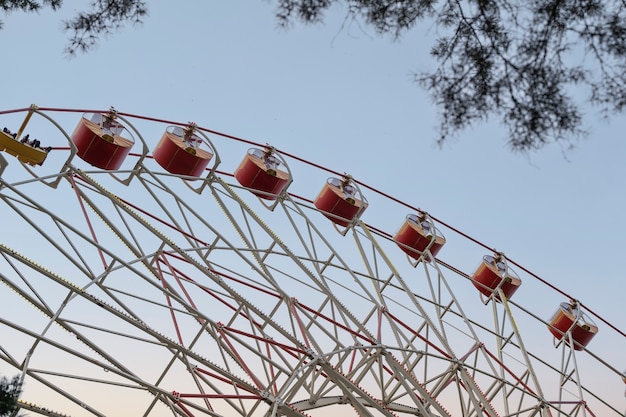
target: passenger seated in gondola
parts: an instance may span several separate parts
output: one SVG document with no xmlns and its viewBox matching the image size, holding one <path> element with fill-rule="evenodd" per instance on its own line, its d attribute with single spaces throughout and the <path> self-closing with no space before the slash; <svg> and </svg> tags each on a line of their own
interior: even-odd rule
<svg viewBox="0 0 626 417">
<path fill-rule="evenodd" d="M 345 201 L 353 205 L 355 204 L 355 193 L 356 191 L 354 187 L 350 183 L 351 177 L 347 175 L 346 175 L 341 182 L 340 186 L 345 196 Z"/>
<path fill-rule="evenodd" d="M 194 133 L 197 126 L 195 122 L 189 122 L 187 126 L 183 131 L 183 141 L 185 146 L 185 150 L 193 155 L 195 155 L 201 141 L 198 137 L 196 137 Z"/>
<path fill-rule="evenodd" d="M 43 150 L 47 153 L 52 149 L 51 145 L 46 148 L 45 149 L 41 147 L 41 141 L 37 139 L 29 140 L 29 134 L 27 134 L 20 140 L 20 144 L 21 143 L 31 146 L 31 147 Z"/>
<path fill-rule="evenodd" d="M 418 215 L 410 215 L 409 218 L 410 221 L 420 226 L 425 234 L 425 238 L 432 239 L 433 233 L 431 224 L 427 218 L 422 212 Z"/>
<path fill-rule="evenodd" d="M 192 135 L 190 134 L 185 133 L 183 136 L 183 140 L 186 148 L 192 148 L 194 144 L 194 142 L 192 138 Z"/>
<path fill-rule="evenodd" d="M 114 142 L 115 133 L 113 130 L 113 123 L 116 117 L 116 111 L 112 105 L 107 113 L 104 117 L 102 121 L 102 129 L 103 133 L 102 138 L 110 142 Z"/>
<path fill-rule="evenodd" d="M 273 155 L 273 150 L 271 147 L 267 147 L 263 154 L 263 161 L 266 168 L 266 173 L 272 176 L 277 176 L 277 170 L 279 163 L 278 159 Z"/>
<path fill-rule="evenodd" d="M 428 239 L 431 239 L 433 234 L 432 235 L 431 225 L 428 221 L 424 220 L 422 221 L 421 221 L 420 225 L 422 228 Z"/>
<path fill-rule="evenodd" d="M 3 132 L 10 136 L 14 139 L 16 139 L 17 132 L 13 133 L 6 127 L 3 127 Z"/>
<path fill-rule="evenodd" d="M 113 133 L 111 129 L 113 120 L 109 118 L 105 118 L 102 125 L 103 132 L 106 134 L 112 135 Z"/>
</svg>

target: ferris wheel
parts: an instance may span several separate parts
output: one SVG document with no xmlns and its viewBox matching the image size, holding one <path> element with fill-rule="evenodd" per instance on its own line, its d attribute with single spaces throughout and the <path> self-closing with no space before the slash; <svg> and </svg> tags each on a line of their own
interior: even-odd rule
<svg viewBox="0 0 626 417">
<path fill-rule="evenodd" d="M 424 210 L 402 202 L 358 181 L 356 176 L 329 170 L 266 144 L 260 144 L 206 129 L 193 122 L 174 122 L 108 110 L 51 109 L 32 107 L 0 112 L 0 123 L 6 126 L 0 138 L 0 204 L 4 225 L 0 247 L 0 375 L 20 374 L 23 379 L 22 411 L 50 416 L 325 416 L 610 416 L 624 416 L 622 373 L 626 334 L 588 309 L 583 302 L 556 289 L 505 254 L 482 244 Z M 367 215 L 378 210 L 397 217 L 393 230 L 366 221 Z M 536 288 L 550 296 L 554 312 L 550 317 L 537 313 Z M 602 338 L 612 344 L 615 356 L 593 346 Z M 475 259 L 469 266 L 455 258 L 460 252 Z M 311 193 L 310 181 L 320 179 Z"/>
</svg>

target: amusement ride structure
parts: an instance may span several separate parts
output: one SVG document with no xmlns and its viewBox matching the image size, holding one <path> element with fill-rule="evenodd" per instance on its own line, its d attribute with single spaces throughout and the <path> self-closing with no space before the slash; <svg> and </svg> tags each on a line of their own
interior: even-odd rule
<svg viewBox="0 0 626 417">
<path fill-rule="evenodd" d="M 624 416 L 623 392 L 625 333 L 595 314 L 583 302 L 563 292 L 508 257 L 436 218 L 434 214 L 396 199 L 344 173 L 335 172 L 275 148 L 209 130 L 191 122 L 179 123 L 115 111 L 41 108 L 34 106 L 1 112 L 0 157 L 0 209 L 5 220 L 0 245 L 0 374 L 22 376 L 21 412 L 55 416 L 348 416 L 491 417 Z M 395 218 L 394 230 L 367 222 L 365 213 L 380 211 Z M 547 297 L 551 313 L 546 316 L 537 294 Z M 473 259 L 469 265 L 453 256 L 462 252 Z M 234 161 L 234 169 L 223 169 L 224 161 Z"/>
</svg>

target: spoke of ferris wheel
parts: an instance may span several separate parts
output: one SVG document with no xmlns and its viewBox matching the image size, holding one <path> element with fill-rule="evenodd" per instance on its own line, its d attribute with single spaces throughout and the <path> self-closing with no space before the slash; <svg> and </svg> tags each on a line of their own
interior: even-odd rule
<svg viewBox="0 0 626 417">
<path fill-rule="evenodd" d="M 480 401 L 483 401 L 483 405 L 484 407 L 487 403 L 485 399 L 484 398 Z M 472 383 L 468 383 L 472 381 L 465 381 L 468 382 L 467 385 L 468 386 L 474 386 L 474 384 Z M 315 226 L 311 225 L 310 225 L 312 229 Z M 346 269 L 348 269 L 347 267 L 346 265 Z M 424 315 L 426 315 L 425 312 Z"/>
<path fill-rule="evenodd" d="M 468 383 L 468 385 L 469 385 L 469 384 Z M 484 402 L 484 399 L 483 400 Z"/>
<path fill-rule="evenodd" d="M 389 354 L 389 349 L 399 349 L 398 368 L 386 356 L 389 380 L 400 378 L 406 368 L 406 377 L 390 390 L 406 390 L 408 396 L 420 391 L 412 374 L 419 364 L 424 367 L 424 381 L 430 387 L 408 403 L 437 398 L 454 374 L 469 393 L 466 397 L 467 416 L 482 411 L 490 415 L 496 415 L 490 403 L 499 391 L 507 398 L 510 392 L 528 390 L 528 395 L 542 402 L 543 394 L 532 365 L 534 360 L 559 374 L 561 379 L 559 398 L 549 406 L 558 414 L 587 415 L 582 393 L 588 393 L 605 402 L 582 385 L 571 333 L 567 347 L 562 338 L 561 370 L 527 352 L 514 320 L 508 301 L 500 291 L 501 304 L 492 300 L 494 327 L 490 330 L 465 315 L 439 262 L 418 262 L 423 271 L 424 293 L 411 290 L 412 282 L 393 267 L 380 244 L 390 237 L 372 233 L 368 226 L 358 221 L 348 228 L 363 262 L 363 271 L 351 264 L 326 238 L 308 214 L 313 208 L 288 196 L 278 201 L 302 247 L 291 250 L 278 234 L 238 194 L 231 185 L 219 179 L 201 179 L 242 241 L 244 246 L 219 231 L 161 179 L 169 176 L 154 173 L 140 163 L 132 178 L 134 190 L 139 183 L 159 208 L 153 215 L 111 193 L 90 177 L 93 171 L 83 172 L 69 166 L 66 172 L 6 185 L 19 197 L 1 196 L 11 210 L 28 219 L 27 209 L 44 213 L 66 238 L 65 245 L 35 223 L 31 226 L 90 281 L 79 287 L 6 249 L 3 254 L 9 265 L 24 264 L 16 269 L 19 274 L 38 273 L 66 289 L 65 301 L 55 308 L 47 308 L 48 298 L 33 287 L 34 294 L 25 297 L 49 317 L 47 326 L 33 337 L 33 352 L 37 345 L 50 342 L 47 332 L 52 323 L 57 323 L 77 336 L 82 343 L 94 345 L 82 331 L 81 326 L 128 337 L 134 336 L 81 321 L 62 318 L 66 303 L 81 298 L 101 307 L 102 301 L 79 292 L 98 287 L 115 305 L 103 305 L 108 315 L 136 327 L 171 351 L 169 362 L 162 370 L 161 379 L 176 360 L 191 370 L 194 366 L 189 359 L 212 366 L 193 352 L 196 341 L 205 333 L 220 344 L 220 353 L 238 361 L 241 348 L 258 354 L 260 361 L 293 378 L 293 384 L 284 384 L 273 403 L 274 411 L 302 414 L 281 404 L 295 401 L 301 388 L 314 397 L 314 381 L 307 381 L 301 370 L 312 369 L 319 353 L 326 358 L 344 393 L 364 415 L 371 415 L 372 409 L 389 416 L 396 410 L 412 413 L 400 403 L 379 407 L 360 385 L 366 380 L 357 373 L 379 365 L 372 356 Z M 84 257 L 81 243 L 91 237 L 10 186 L 39 181 L 54 188 L 65 178 L 72 182 L 74 177 L 85 179 L 77 199 L 93 210 L 133 254 L 134 260 L 126 260 L 120 251 L 91 241 L 88 245 L 103 254 L 104 271 L 99 274 L 97 264 Z M 185 340 L 165 339 L 151 330 L 140 327 L 141 315 L 124 297 L 154 304 L 169 312 L 190 315 L 198 321 L 198 328 Z M 240 325 L 224 326 L 207 318 L 185 294 L 183 285 L 207 290 L 211 295 L 234 301 L 252 330 L 247 331 Z M 164 301 L 160 302 L 106 283 L 107 276 L 117 270 L 130 272 L 162 293 Z M 314 358 L 299 362 L 287 357 L 273 360 L 258 350 L 253 340 L 262 341 L 277 352 L 288 348 L 287 343 L 301 349 L 302 357 Z M 291 298 L 284 277 L 323 296 L 317 305 L 308 305 Z M 450 362 L 447 370 L 427 369 L 422 357 L 434 357 L 433 352 L 416 350 L 424 334 L 434 341 L 424 345 L 441 350 L 441 359 Z M 449 340 L 456 329 L 481 345 L 463 354 L 457 362 Z M 275 309 L 284 308 L 295 325 L 283 330 L 284 320 L 265 305 L 254 306 L 256 292 L 276 297 Z M 210 286 L 204 286 L 180 274 L 168 260 L 189 264 L 211 280 Z M 349 299 L 333 293 L 337 288 L 367 301 L 368 313 L 351 312 L 352 305 L 341 304 Z M 368 344 L 361 359 L 349 371 L 345 364 L 350 350 L 362 350 L 350 341 L 362 336 Z M 209 255 L 214 247 L 237 255 L 241 265 L 231 267 Z M 512 357 L 511 346 L 521 355 L 526 368 L 523 373 L 506 371 L 505 359 Z M 406 300 L 419 320 L 409 328 L 396 314 Z M 329 351 L 315 340 L 315 326 L 328 336 L 336 338 L 336 350 Z M 496 338 L 496 354 L 488 352 L 477 331 L 487 331 Z M 398 347 L 380 345 L 380 328 L 386 317 L 384 330 L 394 337 Z M 296 267 L 296 272 L 281 269 L 280 264 L 266 261 L 286 255 Z M 222 284 L 223 279 L 246 279 L 248 292 L 239 293 L 236 286 Z M 464 362 L 471 352 L 484 354 L 488 363 L 475 366 Z M 563 393 L 573 385 L 580 401 L 569 409 Z M 183 394 L 177 414 L 188 415 L 184 408 L 198 406 L 186 399 L 195 394 Z M 211 382 L 194 371 L 192 377 L 200 393 Z M 546 408 L 520 407 L 517 413 L 549 415 Z M 160 241 L 158 248 L 148 247 L 141 235 L 146 231 Z M 331 273 L 333 268 L 341 271 L 356 284 L 349 287 Z M 98 195 L 112 202 L 113 209 L 98 209 Z M 491 385 L 473 378 L 484 371 L 494 381 Z M 278 333 L 288 341 L 283 347 L 270 341 Z M 396 305 L 390 288 L 401 291 L 403 298 Z M 11 288 L 22 291 L 8 276 L 0 277 Z M 270 376 L 253 382 L 257 388 L 271 382 Z M 506 415 L 516 413 L 506 400 L 503 405 Z M 32 374 L 43 371 L 29 368 L 30 353 L 23 362 Z M 420 412 L 430 412 L 438 407 L 436 400 Z M 200 240 L 207 230 L 213 238 L 209 243 Z M 539 321 L 544 321 L 516 304 L 512 304 Z M 323 306 L 332 306 L 332 315 L 324 315 Z M 173 400 L 168 393 L 161 393 L 164 403 Z M 122 377 L 127 370 L 113 366 Z M 390 274 L 379 265 L 389 263 Z M 95 345 L 99 355 L 109 352 Z M 150 273 L 140 272 L 137 265 L 147 268 Z M 243 271 L 248 265 L 253 272 L 250 276 Z M 237 372 L 230 372 L 226 377 L 236 379 Z M 194 221 L 202 225 L 196 234 Z M 611 367 L 589 351 L 590 356 Z M 465 325 L 449 319 L 459 317 Z M 245 372 L 254 381 L 253 370 Z M 208 397 L 204 397 L 205 406 L 210 409 Z M 2 359 L 11 364 L 11 358 L 5 355 Z M 232 321 L 240 313 L 232 311 Z M 311 370 L 306 378 L 316 378 Z M 272 241 L 264 247 L 264 238 Z M 512 376 L 514 382 L 503 381 Z"/>
<path fill-rule="evenodd" d="M 522 347 L 521 351 L 522 349 L 524 360 L 528 367 L 528 372 L 531 374 L 536 386 L 538 387 L 539 397 L 540 398 L 544 397 L 542 396 L 540 388 L 538 382 L 535 375 L 530 362 L 523 347 L 524 346 L 520 344 Z M 474 325 L 470 326 L 469 321 L 466 316 L 463 314 L 459 307 L 459 311 L 464 317 L 468 326 L 468 327 L 472 327 Z M 445 280 L 445 278 L 441 272 L 440 270 L 438 275 L 440 279 Z M 496 325 L 495 334 L 501 334 L 502 332 L 498 330 L 498 326 L 496 322 Z M 518 340 L 521 340 L 518 333 L 516 327 L 515 329 L 515 333 L 517 336 Z M 447 289 L 452 293 L 449 287 L 446 282 Z M 504 368 L 502 366 L 501 368 L 501 372 L 504 372 Z M 498 341 L 502 340 L 499 336 Z M 454 297 L 454 301 L 456 304 L 456 300 Z M 497 313 L 496 315 L 494 311 L 495 317 L 497 317 Z M 476 336 L 475 336 L 477 341 L 478 340 Z M 369 229 L 368 232 L 370 232 Z M 512 315 L 511 318 L 512 320 Z"/>
<path fill-rule="evenodd" d="M 79 333 L 75 330 L 69 330 L 78 335 L 80 335 L 80 333 Z M 100 353 L 104 356 L 105 356 L 103 351 L 100 351 Z M 110 358 L 108 359 L 112 361 L 113 362 L 115 362 L 111 360 L 113 358 Z M 95 350 L 97 351 L 98 349 L 96 348 Z M 92 348 L 95 348 L 93 345 Z M 67 225 L 68 227 L 70 226 L 68 225 Z M 77 291 L 79 290 L 77 289 L 76 289 Z M 111 255 L 113 255 L 112 253 Z"/>
<path fill-rule="evenodd" d="M 234 222 L 233 221 L 233 223 L 234 223 Z"/>
<path fill-rule="evenodd" d="M 476 396 L 471 397 L 473 401 L 477 401 L 476 408 L 481 408 L 490 414 L 496 412 L 494 411 L 482 392 L 471 378 L 467 372 L 460 372 L 460 376 L 465 382 L 465 386 L 475 390 Z M 400 276 L 391 263 L 391 262 L 382 249 L 367 226 L 360 221 L 360 226 L 368 238 L 376 248 L 378 252 L 392 270 L 397 279 L 401 284 L 407 294 L 413 294 L 412 290 L 407 286 L 405 281 Z M 435 263 L 438 279 L 443 282 L 457 308 L 474 339 L 479 343 L 479 339 L 466 317 L 457 300 L 454 296 L 445 278 Z M 445 341 L 445 336 L 442 336 L 445 332 L 443 322 L 439 321 L 442 335 L 437 334 L 441 342 Z M 421 310 L 421 304 L 414 298 L 414 305 Z M 421 313 L 423 317 L 427 317 L 427 313 L 423 309 Z M 434 324 L 428 319 L 431 327 L 435 328 Z M 454 355 L 449 347 L 449 354 Z M 438 314 L 438 320 L 442 317 Z M 356 240 L 356 232 L 355 237 Z"/>
<path fill-rule="evenodd" d="M 513 330 L 513 334 L 516 340 L 524 361 L 528 369 L 528 372 L 531 377 L 536 390 L 540 398 L 544 398 L 541 386 L 533 369 L 532 362 L 531 362 L 513 318 L 513 314 L 503 293 L 500 291 L 501 297 L 505 310 L 504 316 L 501 324 L 498 324 L 498 316 L 496 308 L 499 303 L 493 303 L 495 326 L 495 334 L 499 335 L 503 334 L 505 320 L 508 320 Z M 502 351 L 501 350 L 503 346 L 502 343 L 505 339 L 501 337 L 498 337 L 498 354 L 500 358 L 500 362 L 503 363 Z M 579 398 L 583 398 L 581 389 L 580 388 L 580 378 L 577 373 L 575 379 L 579 387 Z M 439 277 L 444 283 L 452 295 L 452 292 L 446 282 L 443 275 L 440 270 Z M 371 236 L 371 232 L 363 226 L 363 230 L 367 230 L 373 241 L 373 236 Z M 499 372 L 504 373 L 504 369 L 502 366 Z M 467 317 L 463 314 L 464 319 L 467 321 Z M 459 305 L 459 310 L 462 315 L 462 311 Z M 468 327 L 472 328 L 468 321 Z M 456 300 L 453 295 L 455 304 Z M 547 410 L 543 412 L 547 414 Z"/>
<path fill-rule="evenodd" d="M 125 378 L 132 380 L 154 392 L 157 397 L 160 397 L 159 393 L 167 395 L 167 394 L 153 386 L 151 387 L 146 385 L 145 381 L 139 380 L 132 375 L 125 371 L 117 364 L 117 365 L 113 362 L 115 366 L 111 367 L 103 363 L 98 364 L 100 367 L 107 370 L 115 373 Z M 43 335 L 37 335 L 25 329 L 21 329 L 20 331 L 25 334 L 30 334 L 35 338 L 37 342 L 45 342 L 77 357 L 80 357 L 90 363 L 95 363 L 93 359 L 85 357 L 78 353 L 62 345 L 60 345 L 48 339 Z M 56 322 L 69 331 L 76 335 L 78 339 L 86 343 L 89 343 L 87 339 L 80 334 L 76 329 L 71 327 L 67 321 L 62 321 L 57 318 Z M 27 360 L 24 366 L 24 372 L 32 376 L 35 374 L 39 375 L 43 372 L 38 370 L 28 369 Z M 97 348 L 96 346 L 92 345 L 91 347 L 101 355 L 105 357 L 105 353 Z M 14 327 L 10 322 L 2 321 L 7 325 Z M 22 297 L 29 298 L 26 294 L 22 294 Z M 35 303 L 35 299 L 30 299 L 31 303 Z M 98 381 L 106 384 L 110 383 L 106 381 Z M 66 377 L 75 378 L 70 375 L 66 375 Z M 51 385 L 43 380 L 40 380 L 48 385 Z M 107 361 L 112 362 L 110 356 Z M 47 314 L 50 315 L 51 311 Z M 187 354 L 191 355 L 189 352 Z M 121 371 L 117 369 L 122 369 Z"/>
<path fill-rule="evenodd" d="M 277 234 L 270 229 L 235 192 L 230 191 L 230 195 L 237 200 L 238 204 L 245 210 L 247 214 L 255 220 L 274 240 L 281 248 L 298 266 L 307 276 L 312 282 L 316 283 L 318 288 L 325 291 L 325 295 L 332 299 L 333 303 L 342 307 L 343 314 L 349 315 L 349 318 L 354 326 L 358 328 L 360 332 L 369 337 L 374 338 L 367 329 L 363 327 L 359 320 L 354 317 L 344 308 L 342 303 L 337 299 L 333 295 L 317 276 L 294 254 L 289 249 L 282 241 Z M 228 190 L 231 188 L 225 182 L 218 180 L 221 186 Z M 269 275 L 266 265 L 259 260 L 260 267 Z M 224 207 L 222 200 L 215 194 L 214 194 L 218 202 Z M 247 242 L 249 248 L 253 248 L 252 242 Z M 282 291 L 281 287 L 276 284 L 276 289 Z M 234 226 L 238 228 L 235 221 L 231 218 Z M 240 234 L 243 236 L 240 229 Z"/>
<path fill-rule="evenodd" d="M 16 325 L 0 317 L 0 323 L 15 329 L 19 330 L 22 334 L 29 335 L 39 343 L 45 343 L 84 361 L 90 363 L 94 364 L 107 371 L 115 374 L 136 384 L 137 385 L 125 384 L 105 380 L 82 377 L 70 374 L 64 374 L 32 368 L 28 366 L 29 357 L 25 358 L 24 363 L 18 366 L 23 370 L 24 374 L 28 375 L 61 394 L 95 415 L 104 416 L 100 412 L 90 407 L 81 400 L 70 393 L 58 388 L 55 384 L 50 382 L 43 377 L 47 375 L 70 379 L 87 380 L 107 385 L 123 386 L 135 389 L 146 389 L 152 392 L 157 398 L 170 395 L 169 393 L 153 385 L 148 385 L 145 381 L 126 371 L 114 361 L 110 361 L 111 357 L 106 357 L 104 352 L 96 348 L 95 351 L 111 364 L 103 362 L 99 362 L 77 351 L 46 337 L 46 336 Z M 57 323 L 74 334 L 80 340 L 89 345 L 89 341 L 84 337 L 78 331 L 65 321 L 61 321 Z M 25 294 L 21 294 L 26 298 L 29 297 Z"/>
<path fill-rule="evenodd" d="M 517 342 L 531 377 L 533 381 L 534 387 L 540 397 L 545 399 L 541 385 L 539 383 L 538 378 L 535 372 L 522 339 L 517 326 L 507 298 L 501 288 L 497 288 L 503 309 L 502 327 L 504 327 L 505 318 L 507 318 L 513 330 Z M 491 300 L 495 324 L 496 328 L 499 328 L 498 323 L 497 304 L 494 299 Z M 501 362 L 503 362 L 502 351 L 503 347 L 499 338 L 498 341 L 498 353 Z M 501 370 L 502 374 L 504 371 L 502 368 Z"/>
<path fill-rule="evenodd" d="M 118 205 L 130 215 L 143 223 L 145 228 L 153 232 L 157 237 L 167 243 L 168 239 L 164 234 L 153 227 L 153 226 L 146 222 L 131 209 L 123 204 Z M 196 266 L 200 270 L 204 269 L 202 265 L 198 264 L 192 257 L 173 243 L 169 243 L 169 246 L 177 252 L 179 256 L 185 259 L 185 261 Z M 262 312 L 256 309 L 255 313 L 261 317 L 265 316 Z M 247 308 L 254 309 L 256 308 L 250 303 L 247 302 Z M 157 272 L 153 270 L 153 275 L 158 276 Z M 205 273 L 210 276 L 211 275 L 209 271 Z M 222 282 L 218 279 L 215 279 L 216 282 Z M 141 256 L 140 252 L 135 255 Z M 107 192 L 103 189 L 101 189 L 102 192 Z M 229 288 L 224 287 L 225 289 L 230 290 Z M 292 341 L 297 344 L 297 341 Z M 110 227 L 114 227 L 112 224 Z M 127 244 L 131 244 L 128 241 Z M 244 301 L 242 298 L 240 301 Z"/>
<path fill-rule="evenodd" d="M 257 311 L 257 314 L 259 314 L 261 313 Z M 296 343 L 297 343 L 297 342 L 296 341 Z"/>
</svg>

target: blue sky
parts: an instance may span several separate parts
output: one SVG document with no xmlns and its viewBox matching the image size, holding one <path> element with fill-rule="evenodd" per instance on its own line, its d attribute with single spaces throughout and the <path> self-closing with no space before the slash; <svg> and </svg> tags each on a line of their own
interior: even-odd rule
<svg viewBox="0 0 626 417">
<path fill-rule="evenodd" d="M 34 103 L 42 107 L 81 109 L 105 109 L 112 105 L 122 112 L 178 121 L 195 121 L 201 126 L 259 143 L 266 143 L 336 171 L 351 173 L 356 179 L 431 214 L 505 254 L 566 293 L 573 296 L 623 331 L 625 271 L 620 263 L 626 246 L 626 149 L 624 116 L 602 121 L 595 109 L 585 108 L 588 138 L 577 143 L 572 151 L 555 144 L 528 155 L 513 154 L 505 144 L 506 131 L 494 121 L 468 129 L 439 148 L 433 143 L 437 136 L 437 111 L 427 94 L 412 82 L 412 72 L 433 67 L 428 53 L 435 28 L 419 26 L 399 40 L 376 36 L 370 28 L 343 21 L 340 9 L 328 14 L 325 24 L 313 26 L 297 25 L 288 30 L 278 29 L 271 5 L 263 1 L 185 1 L 176 3 L 150 2 L 150 14 L 142 25 L 121 29 L 88 53 L 70 59 L 63 55 L 66 38 L 60 23 L 84 3 L 67 0 L 62 11 L 27 15 L 16 13 L 3 18 L 4 27 L 0 34 L 0 49 L 4 55 L 0 110 L 22 108 Z M 402 222 L 370 207 L 363 220 L 393 232 Z M 552 313 L 563 299 L 556 296 L 551 300 L 529 298 L 517 301 L 545 316 Z M 476 263 L 457 252 L 449 261 L 472 268 Z M 58 115 L 71 132 L 77 115 Z M 240 159 L 224 157 L 223 170 L 233 170 Z M 311 198 L 318 190 L 318 178 L 301 179 L 309 182 Z M 594 343 L 602 344 L 603 327 Z"/>
</svg>

